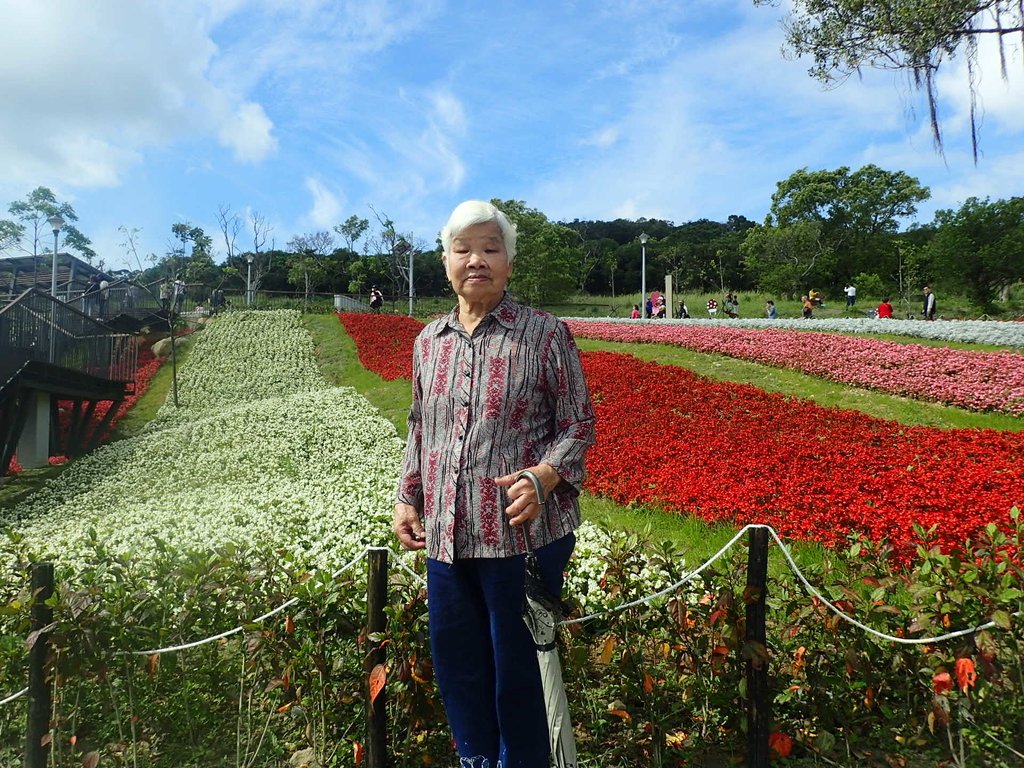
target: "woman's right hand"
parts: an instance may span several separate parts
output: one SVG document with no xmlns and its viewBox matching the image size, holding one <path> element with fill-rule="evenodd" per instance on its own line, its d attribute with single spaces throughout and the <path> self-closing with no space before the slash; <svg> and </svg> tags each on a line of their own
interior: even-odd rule
<svg viewBox="0 0 1024 768">
<path fill-rule="evenodd" d="M 407 550 L 417 550 L 422 549 L 426 546 L 424 529 L 417 510 L 412 505 L 397 503 L 394 510 L 394 516 L 393 529 L 401 544 Z"/>
</svg>

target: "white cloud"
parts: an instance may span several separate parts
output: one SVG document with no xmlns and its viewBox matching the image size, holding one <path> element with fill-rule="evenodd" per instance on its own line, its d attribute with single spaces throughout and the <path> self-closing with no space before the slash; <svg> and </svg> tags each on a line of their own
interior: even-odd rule
<svg viewBox="0 0 1024 768">
<path fill-rule="evenodd" d="M 606 149 L 615 144 L 620 139 L 620 132 L 618 126 L 609 126 L 598 130 L 580 140 L 581 146 L 589 146 Z"/>
<path fill-rule="evenodd" d="M 0 114 L 0 163 L 5 169 L 5 183 L 16 190 L 37 184 L 107 187 L 120 183 L 126 171 L 142 161 L 144 152 L 153 147 L 166 147 L 181 139 L 215 135 L 243 161 L 259 160 L 276 146 L 263 108 L 210 80 L 209 69 L 218 52 L 208 23 L 234 7 L 213 8 L 203 21 L 205 6 L 172 2 L 140 3 L 130 0 L 109 0 L 103 4 L 4 2 L 0 30 L 0 90 L 4 95 L 4 108 Z"/>
<path fill-rule="evenodd" d="M 277 149 L 278 141 L 271 133 L 273 125 L 260 104 L 249 102 L 240 106 L 233 117 L 223 124 L 218 135 L 223 144 L 233 149 L 235 158 L 243 162 L 258 162 Z"/>
<path fill-rule="evenodd" d="M 978 120 L 983 134 L 981 139 L 984 146 L 984 134 L 990 131 L 1024 131 L 1024 74 L 1021 70 L 1024 56 L 1020 43 L 1009 38 L 1004 41 L 1006 61 L 1007 78 L 1002 77 L 997 41 L 986 36 L 978 42 L 977 66 L 975 72 Z M 970 99 L 970 76 L 965 58 L 961 58 L 951 65 L 947 64 L 940 72 L 936 82 L 940 98 L 950 113 L 945 122 L 951 130 L 965 132 L 969 130 Z"/>
<path fill-rule="evenodd" d="M 342 201 L 320 181 L 312 177 L 306 177 L 305 182 L 306 189 L 312 194 L 313 201 L 312 206 L 307 215 L 308 219 L 316 229 L 327 230 L 340 222 L 343 205 Z"/>
</svg>

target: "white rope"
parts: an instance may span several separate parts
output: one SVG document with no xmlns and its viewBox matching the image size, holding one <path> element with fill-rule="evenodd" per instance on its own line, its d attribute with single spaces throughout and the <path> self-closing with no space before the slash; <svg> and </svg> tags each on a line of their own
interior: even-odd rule
<svg viewBox="0 0 1024 768">
<path fill-rule="evenodd" d="M 588 615 L 577 619 L 565 620 L 559 623 L 560 626 L 583 623 L 607 614 L 612 614 L 639 605 L 649 603 L 658 598 L 676 590 L 681 586 L 692 580 L 711 565 L 720 557 L 752 526 L 748 525 L 743 528 L 710 559 L 699 567 L 684 576 L 677 582 L 647 597 L 642 598 L 599 612 Z"/>
<path fill-rule="evenodd" d="M 389 547 L 367 547 L 367 551 L 384 551 L 390 553 L 393 557 L 396 564 L 410 575 L 414 580 L 422 585 L 426 585 L 426 578 L 412 570 L 407 564 L 402 561 L 401 556 Z"/>
<path fill-rule="evenodd" d="M 680 580 L 649 596 L 642 598 L 576 619 L 571 619 L 558 622 L 560 626 L 583 623 L 604 615 L 610 615 L 635 606 L 649 603 L 656 599 L 672 592 L 692 580 L 716 561 L 750 529 L 766 529 L 779 547 L 794 574 L 812 596 L 816 598 L 835 614 L 849 623 L 878 638 L 892 642 L 910 645 L 932 644 L 972 634 L 996 626 L 993 620 L 971 628 L 950 632 L 939 636 L 922 638 L 910 638 L 893 636 L 874 629 L 866 625 L 845 613 L 820 593 L 806 578 L 800 570 L 788 549 L 772 526 L 761 524 L 747 524 L 711 558 L 696 569 L 683 576 Z M 1017 616 L 1020 612 L 1012 615 Z"/>
<path fill-rule="evenodd" d="M 244 630 L 248 624 L 261 623 L 300 601 L 298 597 L 294 597 L 272 610 L 256 618 L 244 625 L 239 626 L 221 633 L 195 641 L 174 646 L 140 651 L 127 652 L 131 655 L 156 655 L 184 650 L 200 646 L 226 638 Z M 360 561 L 368 551 L 387 548 L 377 548 L 367 547 L 355 557 L 332 574 L 331 578 L 336 579 Z"/>
<path fill-rule="evenodd" d="M 851 624 L 876 637 L 895 643 L 910 645 L 932 644 L 972 634 L 996 626 L 994 622 L 990 621 L 972 628 L 963 629 L 932 637 L 918 638 L 899 637 L 880 632 L 848 615 L 827 599 L 814 587 L 810 584 L 797 565 L 786 546 L 782 542 L 776 531 L 769 526 L 763 525 L 751 526 L 767 529 L 780 548 L 792 571 L 808 591 L 838 616 Z"/>
<path fill-rule="evenodd" d="M 26 687 L 21 690 L 15 693 L 10 695 L 2 700 L 0 700 L 0 706 L 10 703 L 27 694 L 29 689 Z"/>
</svg>

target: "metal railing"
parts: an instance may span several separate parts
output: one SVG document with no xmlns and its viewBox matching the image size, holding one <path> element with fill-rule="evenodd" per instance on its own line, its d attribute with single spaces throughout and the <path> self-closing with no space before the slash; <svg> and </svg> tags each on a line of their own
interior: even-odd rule
<svg viewBox="0 0 1024 768">
<path fill-rule="evenodd" d="M 108 288 L 88 293 L 81 291 L 68 292 L 66 302 L 88 316 L 99 319 L 110 319 L 122 314 L 141 315 L 166 311 L 167 307 L 163 307 L 158 297 L 159 283 L 155 282 L 150 285 L 143 285 L 130 280 L 113 281 Z"/>
<path fill-rule="evenodd" d="M 28 361 L 47 363 L 116 382 L 134 382 L 137 359 L 137 345 L 134 336 L 116 332 L 77 309 L 62 302 L 37 289 L 29 289 L 0 310 L 0 387 Z"/>
</svg>

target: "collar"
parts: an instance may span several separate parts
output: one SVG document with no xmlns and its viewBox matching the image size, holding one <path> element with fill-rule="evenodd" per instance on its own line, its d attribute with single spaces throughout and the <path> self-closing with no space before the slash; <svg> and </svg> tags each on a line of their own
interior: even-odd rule
<svg viewBox="0 0 1024 768">
<path fill-rule="evenodd" d="M 513 329 L 516 325 L 522 309 L 521 305 L 512 299 L 507 290 L 499 303 L 482 318 L 481 323 L 488 322 L 491 318 L 508 330 Z M 454 331 L 461 327 L 459 320 L 459 308 L 457 304 L 447 315 L 440 319 L 433 331 L 433 335 L 437 336 L 449 330 Z"/>
</svg>

